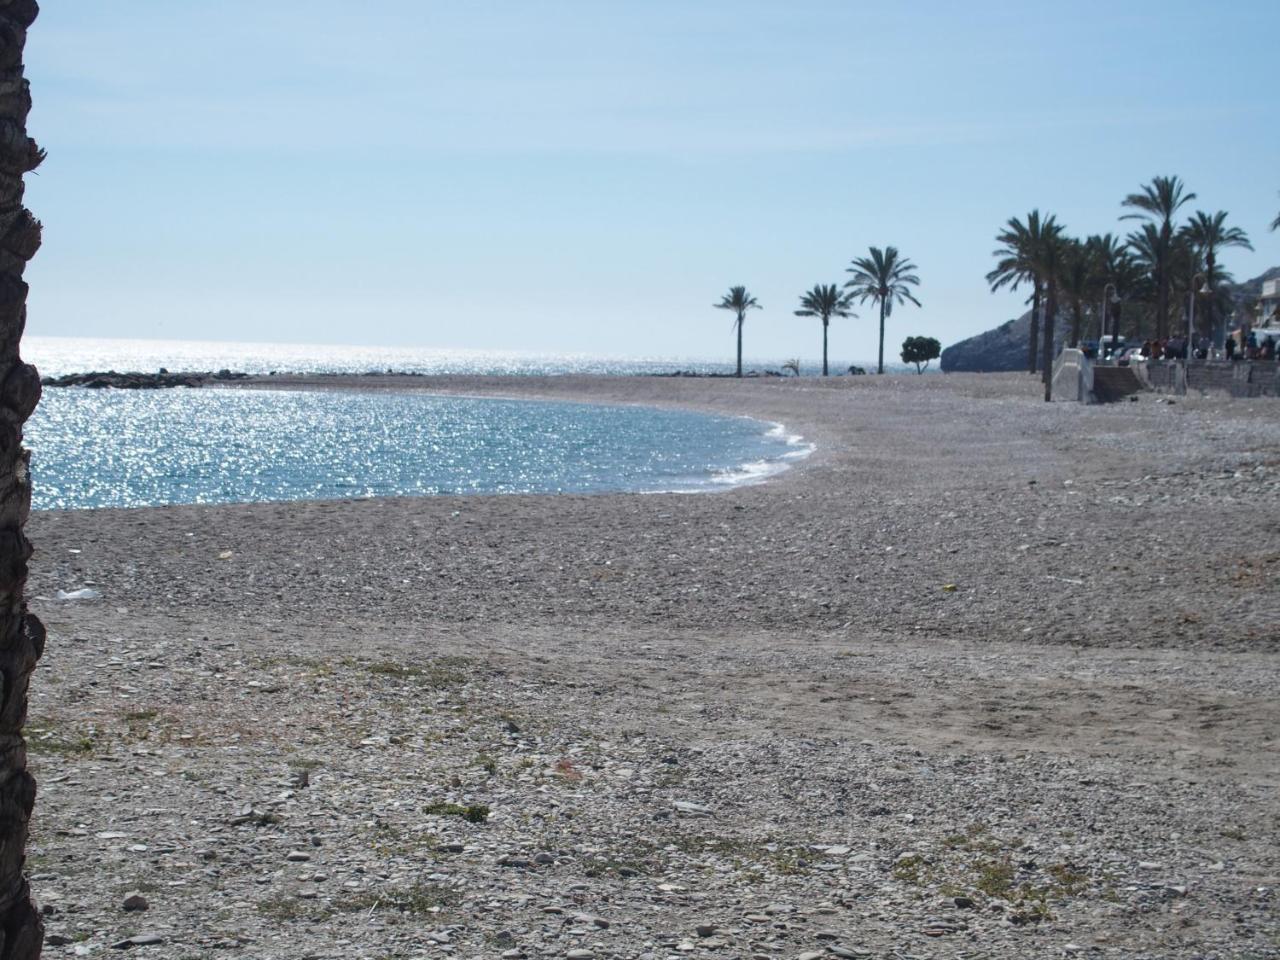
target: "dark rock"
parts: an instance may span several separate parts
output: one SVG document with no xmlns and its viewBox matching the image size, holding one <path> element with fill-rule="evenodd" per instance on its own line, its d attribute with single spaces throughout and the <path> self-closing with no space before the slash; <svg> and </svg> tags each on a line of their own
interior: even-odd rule
<svg viewBox="0 0 1280 960">
<path fill-rule="evenodd" d="M 93 389 L 115 388 L 120 389 L 159 389 L 181 387 L 199 387 L 212 376 L 207 373 L 179 373 L 173 374 L 163 371 L 154 374 L 133 372 L 121 373 L 114 371 L 73 374 L 57 377 L 46 377 L 41 380 L 42 385 L 50 387 L 63 387 L 82 386 Z M 247 376 L 239 373 L 235 378 Z"/>
<path fill-rule="evenodd" d="M 123 950 L 127 950 L 136 947 L 158 945 L 164 942 L 163 938 L 159 935 L 147 933 L 143 933 L 111 944 L 112 949 Z"/>
</svg>

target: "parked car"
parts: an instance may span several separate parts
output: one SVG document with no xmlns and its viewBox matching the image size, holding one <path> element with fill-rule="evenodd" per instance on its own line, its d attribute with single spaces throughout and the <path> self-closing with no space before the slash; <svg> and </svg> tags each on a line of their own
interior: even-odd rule
<svg viewBox="0 0 1280 960">
<path fill-rule="evenodd" d="M 1127 366 L 1134 362 L 1138 362 L 1142 360 L 1141 348 L 1136 346 L 1130 346 L 1122 349 L 1116 357 L 1116 362 L 1118 366 Z"/>
</svg>

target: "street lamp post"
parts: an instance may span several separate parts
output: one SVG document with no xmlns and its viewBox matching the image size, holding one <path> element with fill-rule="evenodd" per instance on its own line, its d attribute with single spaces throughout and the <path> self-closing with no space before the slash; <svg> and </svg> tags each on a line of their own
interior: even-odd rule
<svg viewBox="0 0 1280 960">
<path fill-rule="evenodd" d="M 1188 332 L 1185 350 L 1184 367 L 1184 380 L 1187 393 L 1190 393 L 1189 374 L 1193 350 L 1192 344 L 1194 333 L 1194 306 L 1197 293 L 1206 293 L 1211 292 L 1206 281 L 1203 289 L 1197 289 L 1198 284 L 1207 280 L 1205 273 L 1197 273 L 1193 278 L 1189 291 L 1188 322 Z"/>
<path fill-rule="evenodd" d="M 1115 283 L 1109 282 L 1104 287 L 1099 322 L 1098 352 L 1096 360 L 1100 361 L 1104 359 L 1107 311 L 1108 304 L 1113 304 L 1119 302 Z M 1111 298 L 1108 299 L 1107 290 L 1111 290 Z M 1112 348 L 1114 353 L 1116 344 L 1113 340 Z"/>
</svg>

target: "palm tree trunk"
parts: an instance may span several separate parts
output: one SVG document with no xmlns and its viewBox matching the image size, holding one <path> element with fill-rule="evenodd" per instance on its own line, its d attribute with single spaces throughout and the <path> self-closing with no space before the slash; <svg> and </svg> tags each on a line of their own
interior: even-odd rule
<svg viewBox="0 0 1280 960">
<path fill-rule="evenodd" d="M 1057 308 L 1057 291 L 1055 281 L 1051 278 L 1046 286 L 1045 300 L 1046 304 L 1043 337 L 1042 376 L 1046 401 L 1051 400 L 1051 387 L 1055 333 L 1055 324 Z"/>
<path fill-rule="evenodd" d="M 742 331 L 744 315 L 739 312 L 737 324 L 737 352 L 736 375 L 738 378 L 742 378 Z"/>
<path fill-rule="evenodd" d="M 21 731 L 26 718 L 28 681 L 43 650 L 45 634 L 39 619 L 27 613 L 24 596 L 28 560 L 33 549 L 22 531 L 30 509 L 29 454 L 22 446 L 22 425 L 36 407 L 41 390 L 38 372 L 19 358 L 20 340 L 25 326 L 27 285 L 21 278 L 26 264 L 40 246 L 40 225 L 22 205 L 24 174 L 38 166 L 44 154 L 26 134 L 26 120 L 31 103 L 21 61 L 27 30 L 39 11 L 35 0 L 0 0 L 0 404 L 4 409 L 0 417 L 0 699 L 0 960 L 33 960 L 40 955 L 44 931 L 25 878 L 25 846 L 37 786 L 26 768 L 26 750 Z"/>
<path fill-rule="evenodd" d="M 886 299 L 883 295 L 880 299 L 879 322 L 879 338 L 878 361 L 878 374 L 883 374 L 884 370 L 883 362 L 884 348 L 885 324 L 885 313 Z"/>
<path fill-rule="evenodd" d="M 1034 281 L 1033 301 L 1029 335 L 1028 373 L 1035 374 L 1037 369 L 1039 322 L 1039 317 L 1041 298 L 1041 290 L 1038 278 Z"/>
<path fill-rule="evenodd" d="M 1206 307 L 1208 334 L 1215 346 L 1219 341 L 1218 330 L 1218 307 L 1217 300 L 1213 293 L 1216 289 L 1216 259 L 1214 250 L 1211 245 L 1206 253 L 1206 285 L 1211 292 Z"/>
<path fill-rule="evenodd" d="M 1163 265 L 1157 265 L 1155 275 L 1157 292 L 1156 338 L 1162 340 L 1168 338 L 1169 322 L 1169 292 L 1165 269 Z"/>
<path fill-rule="evenodd" d="M 1084 322 L 1082 302 L 1077 296 L 1072 299 L 1072 320 L 1071 339 L 1070 346 L 1074 348 L 1078 347 Z M 1101 341 L 1098 346 L 1101 348 Z"/>
<path fill-rule="evenodd" d="M 824 317 L 823 324 L 823 365 L 822 372 L 824 377 L 828 376 L 828 320 Z"/>
</svg>

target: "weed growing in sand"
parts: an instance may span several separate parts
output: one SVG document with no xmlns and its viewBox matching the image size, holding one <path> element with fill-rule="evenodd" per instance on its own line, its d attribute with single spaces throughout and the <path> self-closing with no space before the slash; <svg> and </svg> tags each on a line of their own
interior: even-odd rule
<svg viewBox="0 0 1280 960">
<path fill-rule="evenodd" d="M 311 922 L 321 922 L 334 912 L 323 905 L 303 900 L 295 896 L 280 894 L 265 898 L 256 904 L 258 912 L 264 916 L 280 922 L 303 920 Z"/>
<path fill-rule="evenodd" d="M 382 661 L 369 664 L 350 659 L 343 661 L 346 666 L 362 666 L 370 674 L 402 680 L 410 680 L 421 686 L 436 688 L 461 684 L 467 679 L 464 670 L 468 660 L 461 657 L 447 657 L 431 661 L 425 664 L 402 664 L 390 661 Z"/>
<path fill-rule="evenodd" d="M 921 855 L 913 855 L 900 858 L 893 864 L 893 874 L 896 880 L 914 885 L 922 885 L 932 880 L 933 873 L 928 868 L 925 858 Z"/>
<path fill-rule="evenodd" d="M 974 887 L 991 898 L 1005 898 L 1011 890 L 1016 872 L 1012 863 L 1007 856 L 997 860 L 980 860 L 975 866 L 976 875 L 973 883 Z"/>
<path fill-rule="evenodd" d="M 83 756 L 92 753 L 96 743 L 92 737 L 72 730 L 59 730 L 52 720 L 29 720 L 24 731 L 27 741 L 27 749 L 29 753 L 59 755 L 69 757 Z"/>
<path fill-rule="evenodd" d="M 422 812 L 428 815 L 447 816 L 459 816 L 471 823 L 481 823 L 486 822 L 490 814 L 490 808 L 484 805 L 475 805 L 463 806 L 455 803 L 437 802 L 425 806 Z"/>
<path fill-rule="evenodd" d="M 333 908 L 339 912 L 375 912 L 379 910 L 394 910 L 414 916 L 438 915 L 442 910 L 457 905 L 459 897 L 455 891 L 437 884 L 419 883 L 407 888 L 392 888 L 355 893 L 334 901 Z"/>
</svg>

